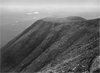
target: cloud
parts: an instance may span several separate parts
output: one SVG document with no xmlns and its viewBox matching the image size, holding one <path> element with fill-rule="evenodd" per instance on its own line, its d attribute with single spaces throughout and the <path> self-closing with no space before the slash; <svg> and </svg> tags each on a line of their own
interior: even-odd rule
<svg viewBox="0 0 100 73">
<path fill-rule="evenodd" d="M 2 4 L 3 3 L 24 3 L 29 4 L 27 3 L 31 4 L 35 4 L 38 3 L 36 4 L 40 3 L 38 4 L 43 3 L 48 3 L 46 4 L 53 3 L 71 3 L 69 4 L 74 3 L 80 3 L 78 4 L 82 3 L 80 4 L 85 3 L 98 3 L 100 1 L 98 0 L 0 0 Z"/>
<path fill-rule="evenodd" d="M 39 12 L 37 11 L 35 12 L 33 13 L 35 14 L 39 14 Z"/>
<path fill-rule="evenodd" d="M 17 24 L 19 21 L 16 21 Z"/>
<path fill-rule="evenodd" d="M 87 10 L 85 11 L 90 10 L 98 10 L 100 8 L 99 5 L 100 1 L 99 3 L 100 0 L 8 0 L 10 1 L 6 0 L 1 0 L 1 7 L 8 10 L 13 11 L 30 11 L 34 10 L 32 11 L 36 10 L 51 10 L 49 9 L 54 10 L 59 10 L 64 9 L 62 10 L 66 9 L 64 10 L 75 11 L 75 10 L 78 11 L 76 10 L 83 11 Z M 38 12 L 34 12 L 33 14 L 39 14 L 39 12 L 37 11 Z M 28 13 L 26 14 L 31 15 L 32 13 Z"/>
</svg>

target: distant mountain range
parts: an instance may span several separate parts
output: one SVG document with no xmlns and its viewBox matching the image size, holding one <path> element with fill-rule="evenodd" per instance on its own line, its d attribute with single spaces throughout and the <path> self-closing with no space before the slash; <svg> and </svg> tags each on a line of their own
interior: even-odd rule
<svg viewBox="0 0 100 73">
<path fill-rule="evenodd" d="M 99 28 L 100 26 L 100 18 L 95 19 L 87 20 L 81 17 L 73 16 L 69 17 L 63 18 L 49 18 L 49 17 L 38 20 L 20 34 L 13 39 L 9 42 L 3 47 L 1 49 L 1 72 L 5 72 L 12 73 L 16 72 L 17 73 L 59 73 L 99 73 L 100 71 L 100 50 L 99 46 L 100 34 Z"/>
</svg>

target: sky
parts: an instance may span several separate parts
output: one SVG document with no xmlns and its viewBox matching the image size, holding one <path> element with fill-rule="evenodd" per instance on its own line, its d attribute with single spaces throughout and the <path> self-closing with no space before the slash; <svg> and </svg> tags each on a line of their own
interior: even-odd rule
<svg viewBox="0 0 100 73">
<path fill-rule="evenodd" d="M 73 11 L 74 8 L 74 10 L 78 10 L 85 11 L 83 10 L 89 11 L 94 10 L 98 10 L 100 6 L 99 7 L 100 3 L 100 0 L 0 0 L 0 7 L 4 9 L 13 10 L 27 10 L 31 9 L 29 10 L 34 9 L 60 9 L 64 8 L 62 9 L 66 8 L 71 11 Z"/>
</svg>

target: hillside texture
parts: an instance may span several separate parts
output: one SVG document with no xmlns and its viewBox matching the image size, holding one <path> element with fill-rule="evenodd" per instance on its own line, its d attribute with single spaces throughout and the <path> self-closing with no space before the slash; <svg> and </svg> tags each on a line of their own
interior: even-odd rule
<svg viewBox="0 0 100 73">
<path fill-rule="evenodd" d="M 3 73 L 7 72 L 8 73 L 49 73 L 100 73 L 100 40 L 100 29 L 99 31 L 100 25 L 100 18 L 97 19 L 87 20 L 83 18 L 79 17 L 69 17 L 67 18 L 58 18 L 60 19 L 47 18 L 41 19 L 37 21 L 16 37 L 9 42 L 3 47 L 1 49 L 1 72 Z"/>
</svg>

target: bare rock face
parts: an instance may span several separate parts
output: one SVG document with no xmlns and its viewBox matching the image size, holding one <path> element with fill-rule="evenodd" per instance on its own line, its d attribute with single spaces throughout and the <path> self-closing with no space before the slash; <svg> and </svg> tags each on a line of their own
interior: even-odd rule
<svg viewBox="0 0 100 73">
<path fill-rule="evenodd" d="M 83 18 L 79 17 L 70 17 L 66 18 L 47 18 L 41 19 L 32 24 L 32 25 L 16 37 L 9 42 L 5 46 L 1 48 L 1 72 L 5 72 L 14 73 L 14 72 L 19 73 L 100 73 L 100 48 L 99 43 L 100 37 L 100 33 L 99 29 L 100 25 L 100 18 L 97 19 L 87 20 Z"/>
<path fill-rule="evenodd" d="M 94 63 L 93 61 L 91 68 L 91 73 L 99 73 L 100 71 L 100 56 L 98 56 L 94 59 Z"/>
</svg>

